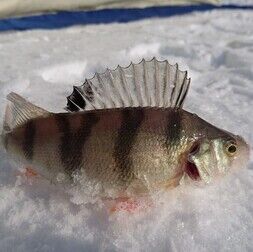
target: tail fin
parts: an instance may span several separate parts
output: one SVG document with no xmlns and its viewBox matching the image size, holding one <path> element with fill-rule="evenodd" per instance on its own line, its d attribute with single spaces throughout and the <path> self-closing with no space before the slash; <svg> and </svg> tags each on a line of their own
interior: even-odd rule
<svg viewBox="0 0 253 252">
<path fill-rule="evenodd" d="M 49 112 L 39 107 L 38 107 L 24 99 L 24 98 L 13 92 L 11 92 L 11 93 L 7 95 L 7 100 L 9 101 L 6 107 L 3 125 L 3 130 L 2 134 L 9 132 L 14 128 L 20 125 L 33 118 L 35 118 L 41 116 L 47 115 L 50 113 Z"/>
</svg>

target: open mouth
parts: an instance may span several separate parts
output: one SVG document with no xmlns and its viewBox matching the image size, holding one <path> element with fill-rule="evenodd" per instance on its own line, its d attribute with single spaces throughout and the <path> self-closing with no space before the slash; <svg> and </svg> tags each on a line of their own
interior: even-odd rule
<svg viewBox="0 0 253 252">
<path fill-rule="evenodd" d="M 200 175 L 198 169 L 194 163 L 189 161 L 188 160 L 185 167 L 185 171 L 190 178 L 195 181 L 201 180 L 200 179 Z"/>
<path fill-rule="evenodd" d="M 200 176 L 198 169 L 194 162 L 192 160 L 191 156 L 195 154 L 199 151 L 199 143 L 197 142 L 195 142 L 192 147 L 188 155 L 188 156 L 185 167 L 185 171 L 190 178 L 195 181 L 197 181 L 201 179 Z"/>
</svg>

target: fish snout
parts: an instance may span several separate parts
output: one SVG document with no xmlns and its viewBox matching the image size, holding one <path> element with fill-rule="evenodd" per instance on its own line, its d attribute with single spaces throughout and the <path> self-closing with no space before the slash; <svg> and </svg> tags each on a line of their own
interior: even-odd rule
<svg viewBox="0 0 253 252">
<path fill-rule="evenodd" d="M 250 147 L 248 143 L 240 136 L 236 136 L 237 147 L 238 149 L 238 153 L 236 158 L 238 159 L 238 164 L 240 164 L 240 166 L 246 166 L 250 158 Z"/>
</svg>

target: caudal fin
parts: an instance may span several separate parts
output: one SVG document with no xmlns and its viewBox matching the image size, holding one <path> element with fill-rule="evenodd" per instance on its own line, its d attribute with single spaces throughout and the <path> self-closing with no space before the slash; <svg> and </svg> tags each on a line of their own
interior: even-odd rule
<svg viewBox="0 0 253 252">
<path fill-rule="evenodd" d="M 33 118 L 35 118 L 41 116 L 47 115 L 50 113 L 49 112 L 29 102 L 25 99 L 19 95 L 13 92 L 7 95 L 7 97 L 8 103 L 6 107 L 3 125 L 3 134 L 7 132 L 9 132 L 14 128 L 25 123 L 27 121 Z"/>
</svg>

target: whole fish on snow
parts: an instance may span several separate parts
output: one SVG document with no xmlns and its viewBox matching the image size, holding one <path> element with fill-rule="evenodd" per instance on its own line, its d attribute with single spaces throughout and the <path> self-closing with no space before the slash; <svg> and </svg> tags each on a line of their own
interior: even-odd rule
<svg viewBox="0 0 253 252">
<path fill-rule="evenodd" d="M 2 137 L 4 146 L 8 153 L 37 169 L 37 172 L 55 183 L 76 182 L 100 187 L 98 194 L 108 197 L 118 197 L 124 195 L 141 195 L 158 190 L 178 186 L 180 182 L 192 180 L 198 182 L 207 183 L 236 169 L 246 165 L 249 158 L 249 148 L 245 141 L 240 137 L 211 125 L 196 115 L 182 109 L 189 87 L 190 81 L 187 77 L 187 72 L 180 71 L 177 64 L 172 66 L 166 61 L 158 61 L 154 58 L 150 61 L 143 60 L 138 64 L 130 64 L 126 69 L 119 66 L 114 70 L 108 70 L 102 74 L 97 74 L 91 79 L 86 80 L 82 86 L 74 87 L 74 91 L 68 98 L 67 113 L 51 113 L 30 103 L 15 93 L 11 93 L 6 97 L 9 101 L 6 111 Z"/>
</svg>

